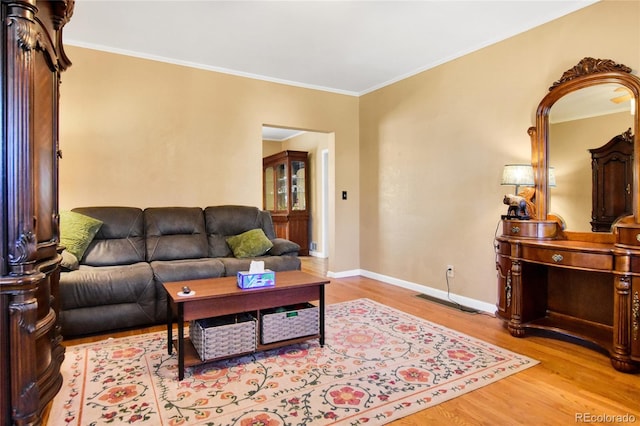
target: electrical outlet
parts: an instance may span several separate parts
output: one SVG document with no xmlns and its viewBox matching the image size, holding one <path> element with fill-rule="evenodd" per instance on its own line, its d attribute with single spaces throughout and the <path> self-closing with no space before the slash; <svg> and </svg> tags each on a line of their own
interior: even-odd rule
<svg viewBox="0 0 640 426">
<path fill-rule="evenodd" d="M 452 265 L 447 265 L 447 267 L 446 271 L 447 277 L 452 278 L 454 277 L 454 266 Z"/>
</svg>

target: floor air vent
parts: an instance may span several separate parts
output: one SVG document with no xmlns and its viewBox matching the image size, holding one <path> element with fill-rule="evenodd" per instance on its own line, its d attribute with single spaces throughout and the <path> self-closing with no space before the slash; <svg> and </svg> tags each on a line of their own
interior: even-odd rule
<svg viewBox="0 0 640 426">
<path fill-rule="evenodd" d="M 429 295 L 423 294 L 418 294 L 417 297 L 445 306 L 469 313 L 479 313 L 479 311 L 475 309 L 468 307 L 462 305 L 458 303 L 453 301 L 440 299 Z"/>
</svg>

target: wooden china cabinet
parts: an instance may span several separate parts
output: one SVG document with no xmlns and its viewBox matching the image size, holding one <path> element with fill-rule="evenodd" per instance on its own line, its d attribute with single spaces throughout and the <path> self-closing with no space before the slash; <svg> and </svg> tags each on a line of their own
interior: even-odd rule
<svg viewBox="0 0 640 426">
<path fill-rule="evenodd" d="M 2 143 L 0 161 L 0 191 L 2 195 L 0 216 L 0 425 L 40 425 L 44 409 L 62 386 L 60 367 L 64 357 L 57 314 L 57 295 L 60 259 L 59 251 L 58 182 L 58 126 L 60 73 L 70 65 L 62 47 L 62 29 L 72 15 L 74 1 L 1 0 L 2 33 L 1 38 L 2 93 L 1 116 Z"/>
<path fill-rule="evenodd" d="M 278 237 L 287 239 L 301 245 L 300 255 L 307 256 L 309 252 L 309 209 L 308 186 L 309 182 L 308 167 L 308 152 L 288 150 L 263 158 L 263 208 L 271 213 L 276 234 Z"/>
<path fill-rule="evenodd" d="M 532 163 L 535 179 L 535 215 L 533 220 L 502 220 L 502 233 L 496 239 L 496 258 L 499 296 L 496 315 L 504 320 L 512 336 L 521 337 L 533 330 L 567 338 L 607 352 L 613 367 L 624 372 L 637 372 L 640 364 L 640 158 L 633 156 L 631 179 L 628 189 L 631 195 L 631 213 L 620 216 L 613 223 L 609 232 L 586 232 L 570 231 L 572 224 L 563 222 L 559 211 L 557 215 L 550 214 L 551 199 L 548 182 L 548 171 L 551 147 L 560 142 L 550 130 L 550 115 L 556 102 L 579 91 L 581 95 L 592 95 L 620 86 L 630 95 L 626 101 L 632 114 L 633 129 L 627 135 L 636 153 L 640 143 L 638 139 L 640 100 L 640 79 L 631 73 L 631 69 L 610 60 L 585 58 L 554 83 L 537 108 L 536 126 L 529 129 L 532 145 Z M 628 187 L 610 188 L 611 192 L 625 193 Z M 585 161 L 590 161 L 589 152 L 579 154 L 576 150 L 573 155 L 585 155 Z M 602 102 L 608 103 L 613 95 L 607 94 Z M 587 223 L 589 216 L 588 211 L 584 216 Z M 558 187 L 563 184 L 558 176 Z M 561 171 L 556 166 L 556 176 Z"/>
</svg>

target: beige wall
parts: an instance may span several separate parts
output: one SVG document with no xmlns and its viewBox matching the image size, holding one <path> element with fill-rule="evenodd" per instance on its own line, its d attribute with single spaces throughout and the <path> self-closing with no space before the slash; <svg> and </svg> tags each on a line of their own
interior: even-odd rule
<svg viewBox="0 0 640 426">
<path fill-rule="evenodd" d="M 499 186 L 502 165 L 509 163 L 527 163 L 530 159 L 531 148 L 527 128 L 534 124 L 537 105 L 553 82 L 585 56 L 613 59 L 637 70 L 640 65 L 640 2 L 602 2 L 517 36 L 361 97 L 360 116 L 361 171 L 360 264 L 362 269 L 380 275 L 446 291 L 445 270 L 448 263 L 455 266 L 455 277 L 450 283 L 451 292 L 494 304 L 497 290 L 493 242 L 500 215 L 507 213 L 501 199 L 507 188 Z"/>
<path fill-rule="evenodd" d="M 334 133 L 330 181 L 332 187 L 349 188 L 355 196 L 349 201 L 338 204 L 330 200 L 331 228 L 333 239 L 331 268 L 338 271 L 356 269 L 359 264 L 358 168 L 352 166 L 359 163 L 358 98 L 255 80 L 77 47 L 68 46 L 66 50 L 74 65 L 62 77 L 60 144 L 64 155 L 60 167 L 60 209 L 91 205 L 126 205 L 144 207 L 173 205 L 184 206 L 204 206 L 222 204 L 262 205 L 262 150 L 261 127 L 265 124 Z"/>
<path fill-rule="evenodd" d="M 263 158 L 280 152 L 284 150 L 283 147 L 283 142 L 279 141 L 277 141 L 263 140 Z"/>
<path fill-rule="evenodd" d="M 507 211 L 501 200 L 506 189 L 498 184 L 503 164 L 529 161 L 530 144 L 526 129 L 534 123 L 536 107 L 553 81 L 585 56 L 614 59 L 637 70 L 640 66 L 640 3 L 605 1 L 520 35 L 358 98 L 275 84 L 69 46 L 67 52 L 74 64 L 63 76 L 61 107 L 61 208 L 83 205 L 112 204 L 145 206 L 168 205 L 208 205 L 226 203 L 261 205 L 262 124 L 336 133 L 330 143 L 330 271 L 340 272 L 354 270 L 445 290 L 445 265 L 455 265 L 455 277 L 450 283 L 452 292 L 493 305 L 497 288 L 493 240 L 500 215 Z M 350 192 L 348 201 L 338 199 L 342 190 Z"/>
</svg>

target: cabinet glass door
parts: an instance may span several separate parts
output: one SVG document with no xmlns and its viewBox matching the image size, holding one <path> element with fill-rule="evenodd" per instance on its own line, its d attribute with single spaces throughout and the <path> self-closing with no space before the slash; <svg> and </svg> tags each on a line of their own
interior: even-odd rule
<svg viewBox="0 0 640 426">
<path fill-rule="evenodd" d="M 302 161 L 291 161 L 292 175 L 291 189 L 292 199 L 292 210 L 306 210 L 306 200 L 305 187 L 306 189 L 305 180 L 305 163 Z"/>
<path fill-rule="evenodd" d="M 274 177 L 274 171 L 273 167 L 267 167 L 264 172 L 264 190 L 265 210 L 274 210 L 275 201 L 274 192 L 275 188 Z"/>
<path fill-rule="evenodd" d="M 276 198 L 277 202 L 277 206 L 276 210 L 288 210 L 287 201 L 287 168 L 285 163 L 276 165 L 276 180 L 277 196 Z"/>
</svg>

